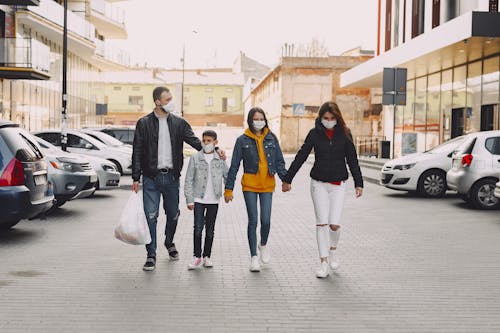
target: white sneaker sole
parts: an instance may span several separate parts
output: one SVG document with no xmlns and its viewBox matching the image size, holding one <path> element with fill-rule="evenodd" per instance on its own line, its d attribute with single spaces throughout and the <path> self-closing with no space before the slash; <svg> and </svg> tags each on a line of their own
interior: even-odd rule
<svg viewBox="0 0 500 333">
<path fill-rule="evenodd" d="M 331 270 L 335 271 L 335 270 L 339 269 L 340 265 L 339 263 L 334 263 L 336 264 L 331 264 L 329 265 Z"/>
<path fill-rule="evenodd" d="M 143 271 L 153 271 L 155 268 L 156 267 L 143 267 Z"/>
<path fill-rule="evenodd" d="M 317 278 L 325 278 L 329 276 L 329 273 L 321 273 L 317 272 L 316 275 Z"/>
</svg>

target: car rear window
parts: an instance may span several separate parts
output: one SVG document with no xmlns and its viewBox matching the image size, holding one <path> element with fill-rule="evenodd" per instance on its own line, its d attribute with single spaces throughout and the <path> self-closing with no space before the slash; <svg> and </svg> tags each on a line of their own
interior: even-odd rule
<svg viewBox="0 0 500 333">
<path fill-rule="evenodd" d="M 3 172 L 3 171 L 8 164 L 12 160 L 13 156 L 13 154 L 11 150 L 7 145 L 7 144 L 2 137 L 1 135 L 0 138 L 0 176 Z"/>
<path fill-rule="evenodd" d="M 500 137 L 493 137 L 491 138 L 487 138 L 485 142 L 485 146 L 487 150 L 491 153 L 495 155 L 500 155 Z"/>
<path fill-rule="evenodd" d="M 30 162 L 39 160 L 43 159 L 43 155 L 39 147 L 35 141 L 35 139 L 32 139 L 30 134 L 24 130 L 19 128 L 7 128 L 3 130 L 5 134 L 4 140 L 7 145 L 12 153 L 14 153 L 16 158 L 23 162 Z"/>
<path fill-rule="evenodd" d="M 476 142 L 477 137 L 469 137 L 471 138 L 466 138 L 464 142 L 458 146 L 455 152 L 461 154 L 468 154 L 472 153 L 472 151 Z"/>
</svg>

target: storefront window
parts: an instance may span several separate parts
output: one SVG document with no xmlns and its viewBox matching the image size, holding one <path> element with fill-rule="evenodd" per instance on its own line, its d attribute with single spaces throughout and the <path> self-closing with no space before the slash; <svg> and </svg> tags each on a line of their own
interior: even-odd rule
<svg viewBox="0 0 500 333">
<path fill-rule="evenodd" d="M 479 131 L 480 127 L 481 111 L 481 80 L 482 62 L 478 61 L 468 65 L 467 82 L 466 111 L 465 128 L 465 132 L 467 133 Z"/>
<path fill-rule="evenodd" d="M 495 57 L 484 60 L 482 82 L 482 96 L 480 130 L 500 129 L 500 112 L 499 108 L 500 94 L 500 57 Z"/>
<path fill-rule="evenodd" d="M 410 80 L 407 84 L 407 102 L 405 107 L 404 108 L 404 119 L 403 132 L 407 132 L 408 131 L 413 132 L 414 130 L 414 118 L 415 114 L 414 110 L 415 92 L 415 80 Z"/>
<path fill-rule="evenodd" d="M 452 70 L 447 70 L 442 72 L 441 93 L 441 114 L 443 115 L 442 124 L 442 129 L 443 133 L 442 142 L 448 141 L 451 137 L 451 125 L 452 103 L 452 79 L 453 75 Z"/>
<path fill-rule="evenodd" d="M 451 137 L 453 138 L 465 134 L 465 124 L 466 112 L 469 112 L 466 109 L 467 92 L 466 91 L 466 66 L 464 65 L 453 69 L 453 89 L 452 102 L 451 125 Z"/>
<path fill-rule="evenodd" d="M 426 130 L 426 121 L 427 99 L 427 76 L 416 80 L 414 110 L 415 110 L 414 125 L 415 132 L 417 132 L 416 151 L 424 151 L 426 146 L 425 140 L 426 136 L 425 134 Z"/>
<path fill-rule="evenodd" d="M 425 150 L 428 150 L 438 145 L 439 144 L 440 130 L 440 84 L 441 78 L 439 72 L 428 77 L 427 98 L 427 106 L 426 129 L 426 145 Z"/>
</svg>

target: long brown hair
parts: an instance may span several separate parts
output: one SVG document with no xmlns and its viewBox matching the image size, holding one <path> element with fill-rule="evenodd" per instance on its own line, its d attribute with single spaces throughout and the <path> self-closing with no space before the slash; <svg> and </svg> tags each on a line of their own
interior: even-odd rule
<svg viewBox="0 0 500 333">
<path fill-rule="evenodd" d="M 337 120 L 337 123 L 343 128 L 344 132 L 348 135 L 350 134 L 350 130 L 346 125 L 341 112 L 338 106 L 335 102 L 330 101 L 323 104 L 322 104 L 319 110 L 318 116 L 317 120 L 321 121 L 322 118 L 327 112 L 332 113 Z"/>
<path fill-rule="evenodd" d="M 264 128 L 268 127 L 268 121 L 265 113 L 263 109 L 259 107 L 252 107 L 254 108 L 250 109 L 247 117 L 247 124 L 250 130 L 251 130 L 255 135 L 256 131 L 253 126 L 253 116 L 256 114 L 254 113 L 259 113 L 263 115 L 265 123 L 266 124 Z"/>
</svg>

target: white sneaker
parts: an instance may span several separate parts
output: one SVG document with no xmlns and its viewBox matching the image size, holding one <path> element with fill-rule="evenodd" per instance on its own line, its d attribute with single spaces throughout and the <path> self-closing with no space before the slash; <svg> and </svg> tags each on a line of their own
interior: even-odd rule
<svg viewBox="0 0 500 333">
<path fill-rule="evenodd" d="M 204 257 L 203 260 L 203 266 L 207 268 L 209 268 L 213 267 L 213 262 L 212 262 L 210 257 Z"/>
<path fill-rule="evenodd" d="M 193 257 L 193 261 L 188 265 L 188 270 L 192 270 L 201 267 L 202 263 L 202 262 L 201 258 Z"/>
<path fill-rule="evenodd" d="M 329 256 L 329 264 L 331 269 L 334 270 L 338 269 L 340 265 L 340 264 L 337 260 L 335 254 L 335 250 L 331 250 Z"/>
<path fill-rule="evenodd" d="M 329 267 L 328 262 L 322 262 L 319 269 L 316 272 L 316 276 L 319 278 L 326 278 L 329 274 L 329 270 L 328 272 Z"/>
<path fill-rule="evenodd" d="M 252 256 L 251 259 L 250 271 L 253 272 L 260 272 L 260 268 L 261 269 L 258 256 Z"/>
<path fill-rule="evenodd" d="M 263 246 L 259 244 L 258 249 L 259 247 L 260 256 L 260 260 L 261 258 L 262 263 L 267 264 L 270 262 L 270 254 L 269 250 L 267 246 Z"/>
</svg>

